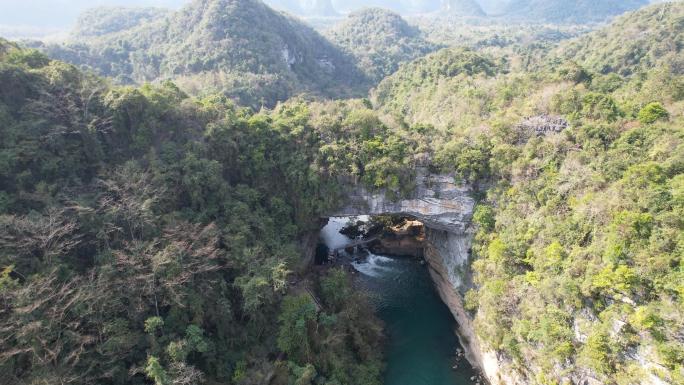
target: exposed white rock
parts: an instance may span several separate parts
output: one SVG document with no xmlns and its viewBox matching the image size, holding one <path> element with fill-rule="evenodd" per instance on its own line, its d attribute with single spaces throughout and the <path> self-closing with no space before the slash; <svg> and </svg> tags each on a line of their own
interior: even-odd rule
<svg viewBox="0 0 684 385">
<path fill-rule="evenodd" d="M 331 74 L 334 70 L 335 72 L 336 67 L 333 62 L 329 59 L 325 58 L 320 58 L 322 59 L 318 59 L 318 64 L 321 68 Z"/>
<path fill-rule="evenodd" d="M 471 287 L 472 276 L 470 254 L 473 236 L 471 229 L 471 221 L 475 204 L 470 187 L 455 183 L 453 176 L 430 174 L 426 168 L 417 168 L 416 187 L 411 195 L 404 199 L 392 200 L 383 192 L 372 192 L 362 186 L 355 186 L 347 192 L 348 202 L 346 206 L 329 215 L 333 217 L 390 214 L 400 214 L 413 216 L 425 225 L 426 237 L 424 255 L 428 263 L 430 274 L 442 299 L 451 311 L 458 324 L 458 335 L 462 345 L 465 349 L 465 356 L 472 365 L 480 369 L 491 385 L 526 385 L 526 381 L 518 376 L 509 363 L 494 352 L 483 348 L 475 332 L 472 316 L 465 310 L 463 294 Z"/>
<path fill-rule="evenodd" d="M 289 47 L 286 46 L 281 52 L 282 58 L 284 62 L 288 67 L 290 70 L 294 64 L 297 62 L 296 56 L 290 53 Z"/>
<path fill-rule="evenodd" d="M 454 289 L 462 293 L 470 286 L 469 277 L 471 276 L 469 255 L 472 242 L 472 235 L 468 232 L 463 232 L 459 233 L 432 229 L 428 228 L 426 232 L 427 241 L 434 247 L 441 258 L 448 280 Z"/>
<path fill-rule="evenodd" d="M 475 203 L 471 195 L 471 190 L 469 186 L 456 184 L 452 175 L 438 175 L 430 174 L 425 168 L 418 168 L 416 179 L 416 187 L 409 198 L 398 200 L 393 200 L 387 197 L 384 192 L 371 192 L 363 186 L 356 186 L 349 194 L 348 204 L 343 208 L 332 214 L 331 216 L 345 216 L 391 214 L 403 214 L 412 216 L 424 223 L 428 228 L 445 231 L 452 233 L 464 233 L 470 223 Z"/>
</svg>

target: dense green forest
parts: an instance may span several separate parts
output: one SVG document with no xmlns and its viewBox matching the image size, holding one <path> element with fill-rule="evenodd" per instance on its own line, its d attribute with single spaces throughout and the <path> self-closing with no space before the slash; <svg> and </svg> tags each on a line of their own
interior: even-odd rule
<svg viewBox="0 0 684 385">
<path fill-rule="evenodd" d="M 332 40 L 355 57 L 360 68 L 364 70 L 369 77 L 376 82 L 395 72 L 402 63 L 414 60 L 436 50 L 437 46 L 426 41 L 418 28 L 410 25 L 399 15 L 387 10 L 379 8 L 369 8 L 348 15 L 347 20 L 335 26 L 327 33 Z"/>
<path fill-rule="evenodd" d="M 240 8 L 240 14 L 226 1 L 196 1 L 193 6 L 156 22 L 97 36 L 121 28 L 115 13 L 111 22 L 96 26 L 84 45 L 46 49 L 62 59 L 67 51 L 112 66 L 99 72 L 112 77 L 141 70 L 138 81 L 157 79 L 156 83 L 127 86 L 0 39 L 0 377 L 9 384 L 208 384 L 381 385 L 383 328 L 364 297 L 353 288 L 345 272 L 334 269 L 302 282 L 307 241 L 319 231 L 320 219 L 344 202 L 346 190 L 357 183 L 397 198 L 412 191 L 416 165 L 428 162 L 432 171 L 453 174 L 456 181 L 472 184 L 478 203 L 474 216 L 474 286 L 464 295 L 483 346 L 498 353 L 533 384 L 566 384 L 570 377 L 590 376 L 605 384 L 637 384 L 655 380 L 684 385 L 684 74 L 682 70 L 684 3 L 655 5 L 618 19 L 614 24 L 567 42 L 555 42 L 578 31 L 536 42 L 495 30 L 502 43 L 450 47 L 419 57 L 440 45 L 387 12 L 368 11 L 388 35 L 366 31 L 352 19 L 332 35 L 347 45 L 348 54 L 303 25 L 262 6 Z M 213 66 L 239 69 L 239 87 L 216 87 L 186 94 L 187 80 Z M 298 45 L 288 47 L 304 56 L 294 78 L 278 76 L 283 66 L 279 34 L 286 25 Z M 389 73 L 366 99 L 312 100 L 304 95 L 280 102 L 304 90 L 348 96 Z M 331 73 L 319 66 L 320 50 L 343 63 Z M 262 33 L 252 40 L 230 39 L 237 27 Z M 168 72 L 142 75 L 151 61 Z M 323 305 L 321 309 L 303 288 L 311 286 Z"/>
<path fill-rule="evenodd" d="M 113 12 L 108 10 L 87 14 L 77 30 L 67 42 L 62 44 L 35 44 L 51 57 L 92 69 L 101 75 L 113 78 L 120 84 L 129 84 L 172 79 L 183 89 L 193 94 L 205 95 L 220 92 L 238 100 L 240 104 L 258 109 L 262 106 L 273 107 L 277 102 L 302 93 L 326 97 L 363 96 L 368 86 L 367 79 L 350 57 L 310 27 L 291 16 L 274 11 L 258 0 L 195 0 L 180 10 L 146 20 L 146 16 L 128 9 Z M 88 27 L 83 27 L 83 22 L 89 23 Z"/>
<path fill-rule="evenodd" d="M 1 264 L 0 372 L 11 383 L 144 383 L 146 378 L 158 384 L 210 382 L 260 384 L 270 378 L 285 385 L 291 380 L 303 385 L 316 376 L 331 383 L 377 384 L 381 370 L 380 327 L 363 299 L 351 294 L 345 275 L 333 272 L 316 283 L 326 307 L 320 314 L 308 296 L 287 296 L 291 275 L 301 267 L 301 238 L 318 228 L 318 215 L 339 201 L 338 179 L 357 179 L 379 186 L 399 186 L 397 166 L 408 160 L 418 144 L 401 138 L 384 143 L 388 131 L 362 102 L 309 106 L 297 101 L 279 106 L 275 111 L 256 114 L 234 104 L 221 94 L 193 100 L 171 83 L 137 88 L 108 86 L 107 82 L 31 50 L 21 50 L 4 41 L 0 47 L 0 160 Z M 287 354 L 287 360 L 268 358 L 278 350 Z"/>
<path fill-rule="evenodd" d="M 163 8 L 145 7 L 100 7 L 89 9 L 83 12 L 76 21 L 76 25 L 70 34 L 76 39 L 85 39 L 119 32 L 131 29 L 145 23 L 168 16 L 171 11 Z"/>
<path fill-rule="evenodd" d="M 544 384 L 556 384 L 569 373 L 594 373 L 603 383 L 634 384 L 654 375 L 668 383 L 684 382 L 683 300 L 684 278 L 684 222 L 681 202 L 684 165 L 684 136 L 682 114 L 684 107 L 684 78 L 680 69 L 683 5 L 669 4 L 647 9 L 618 20 L 614 25 L 562 46 L 540 60 L 526 62 L 523 57 L 501 56 L 465 49 L 446 49 L 411 63 L 383 81 L 374 92 L 374 102 L 385 115 L 414 124 L 431 124 L 439 134 L 432 137 L 436 166 L 486 187 L 474 218 L 479 227 L 474 248 L 476 286 L 466 294 L 467 305 L 475 316 L 478 334 L 485 344 L 509 358 L 520 368 L 538 367 L 539 375 L 529 381 Z M 559 133 L 534 132 L 533 118 L 562 117 L 570 127 Z"/>
</svg>

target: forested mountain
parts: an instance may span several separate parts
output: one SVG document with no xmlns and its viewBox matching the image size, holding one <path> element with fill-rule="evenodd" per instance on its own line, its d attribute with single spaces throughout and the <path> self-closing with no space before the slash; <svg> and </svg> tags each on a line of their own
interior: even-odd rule
<svg viewBox="0 0 684 385">
<path fill-rule="evenodd" d="M 499 89 L 503 85 L 498 79 L 500 75 L 526 68 L 531 71 L 542 71 L 544 67 L 560 68 L 571 62 L 576 62 L 586 70 L 603 75 L 615 73 L 625 77 L 662 67 L 677 75 L 682 73 L 682 45 L 684 29 L 682 22 L 684 3 L 666 3 L 647 7 L 619 18 L 612 24 L 596 31 L 563 43 L 557 48 L 538 58 L 535 47 L 516 46 L 517 54 L 506 50 L 489 50 L 487 46 L 472 46 L 470 50 L 456 49 L 446 49 L 419 59 L 405 66 L 395 74 L 384 79 L 373 92 L 377 104 L 388 113 L 403 111 L 403 116 L 412 123 L 429 122 L 441 127 L 471 127 L 478 124 L 481 116 L 487 116 L 500 107 L 492 107 L 491 102 L 507 102 L 499 98 L 511 91 Z M 542 40 L 536 37 L 537 44 Z"/>
<path fill-rule="evenodd" d="M 496 77 L 506 72 L 508 68 L 505 64 L 490 57 L 469 49 L 455 48 L 447 48 L 419 59 L 404 66 L 396 73 L 383 80 L 373 92 L 373 101 L 380 109 L 389 115 L 401 116 L 409 124 L 428 123 L 440 128 L 466 128 L 475 126 L 488 111 L 490 107 L 482 103 L 489 103 L 489 98 L 497 98 L 497 90 L 490 88 L 496 84 Z"/>
<path fill-rule="evenodd" d="M 363 69 L 370 78 L 378 82 L 388 75 L 396 71 L 401 63 L 421 57 L 437 48 L 436 46 L 425 41 L 418 29 L 410 25 L 399 15 L 390 11 L 378 8 L 370 8 L 350 14 L 347 19 L 330 30 L 327 34 L 333 42 L 339 45 L 356 58 L 359 67 Z"/>
<path fill-rule="evenodd" d="M 404 14 L 419 13 L 432 12 L 439 9 L 443 0 L 332 0 L 333 6 L 340 12 L 350 13 L 368 7 L 380 7 Z"/>
<path fill-rule="evenodd" d="M 137 83 L 168 79 L 172 79 L 184 89 L 196 94 L 211 91 L 222 91 L 244 104 L 254 106 L 271 105 L 299 93 L 306 92 L 327 97 L 353 95 L 364 89 L 365 79 L 352 60 L 312 29 L 301 22 L 271 9 L 258 0 L 195 0 L 191 4 L 168 16 L 118 33 L 101 35 L 97 39 L 76 37 L 66 45 L 51 45 L 43 48 L 52 57 L 93 68 L 100 74 L 112 77 L 123 83 Z"/>
<path fill-rule="evenodd" d="M 508 5 L 504 14 L 508 17 L 515 17 L 526 20 L 554 22 L 579 23 L 599 22 L 609 18 L 643 6 L 649 4 L 649 0 L 577 0 L 573 1 L 559 0 L 514 0 Z"/>
<path fill-rule="evenodd" d="M 145 23 L 159 20 L 167 16 L 172 12 L 163 8 L 141 7 L 100 7 L 87 10 L 80 15 L 74 28 L 71 33 L 75 39 L 83 39 L 110 34 L 127 30 Z"/>
<path fill-rule="evenodd" d="M 615 72 L 624 75 L 631 75 L 655 66 L 668 65 L 676 74 L 684 74 L 684 8 L 681 3 L 668 3 L 659 5 L 651 6 L 624 16 L 618 19 L 608 27 L 580 39 L 565 44 L 557 50 L 557 56 L 563 59 L 576 61 L 596 72 L 606 73 Z"/>
</svg>

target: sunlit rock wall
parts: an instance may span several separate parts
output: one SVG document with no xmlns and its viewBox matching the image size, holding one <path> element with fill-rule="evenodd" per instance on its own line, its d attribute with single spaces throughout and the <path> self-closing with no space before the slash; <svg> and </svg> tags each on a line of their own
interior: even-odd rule
<svg viewBox="0 0 684 385">
<path fill-rule="evenodd" d="M 383 192 L 371 192 L 363 186 L 359 185 L 352 188 L 347 195 L 348 199 L 346 206 L 330 215 L 334 217 L 339 216 L 374 215 L 385 214 L 402 214 L 412 216 L 424 223 L 428 228 L 456 233 L 463 233 L 470 223 L 475 203 L 471 195 L 471 190 L 468 186 L 455 183 L 453 176 L 430 174 L 426 169 L 418 168 L 416 179 L 416 187 L 411 195 L 407 198 L 395 200 L 390 198 Z"/>
</svg>

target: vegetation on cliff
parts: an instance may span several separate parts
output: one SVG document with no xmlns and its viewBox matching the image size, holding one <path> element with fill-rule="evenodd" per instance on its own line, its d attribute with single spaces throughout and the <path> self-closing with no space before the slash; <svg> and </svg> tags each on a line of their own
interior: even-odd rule
<svg viewBox="0 0 684 385">
<path fill-rule="evenodd" d="M 522 66 L 518 55 L 489 55 L 470 50 L 445 50 L 415 61 L 381 83 L 373 96 L 379 110 L 396 119 L 433 125 L 434 166 L 487 186 L 474 218 L 480 229 L 474 245 L 475 286 L 466 295 L 468 308 L 474 313 L 476 329 L 485 346 L 506 358 L 527 383 L 557 384 L 589 377 L 611 384 L 631 384 L 658 379 L 675 385 L 684 382 L 683 297 L 684 246 L 681 198 L 684 152 L 684 79 L 676 61 L 663 58 L 679 58 L 682 4 L 663 4 L 635 13 L 609 27 L 562 47 L 583 47 L 579 63 L 559 58 L 555 52 L 531 67 Z M 621 29 L 628 19 L 630 25 L 646 25 L 641 56 L 627 55 L 613 45 L 618 41 L 629 41 L 633 31 Z"/>
</svg>

